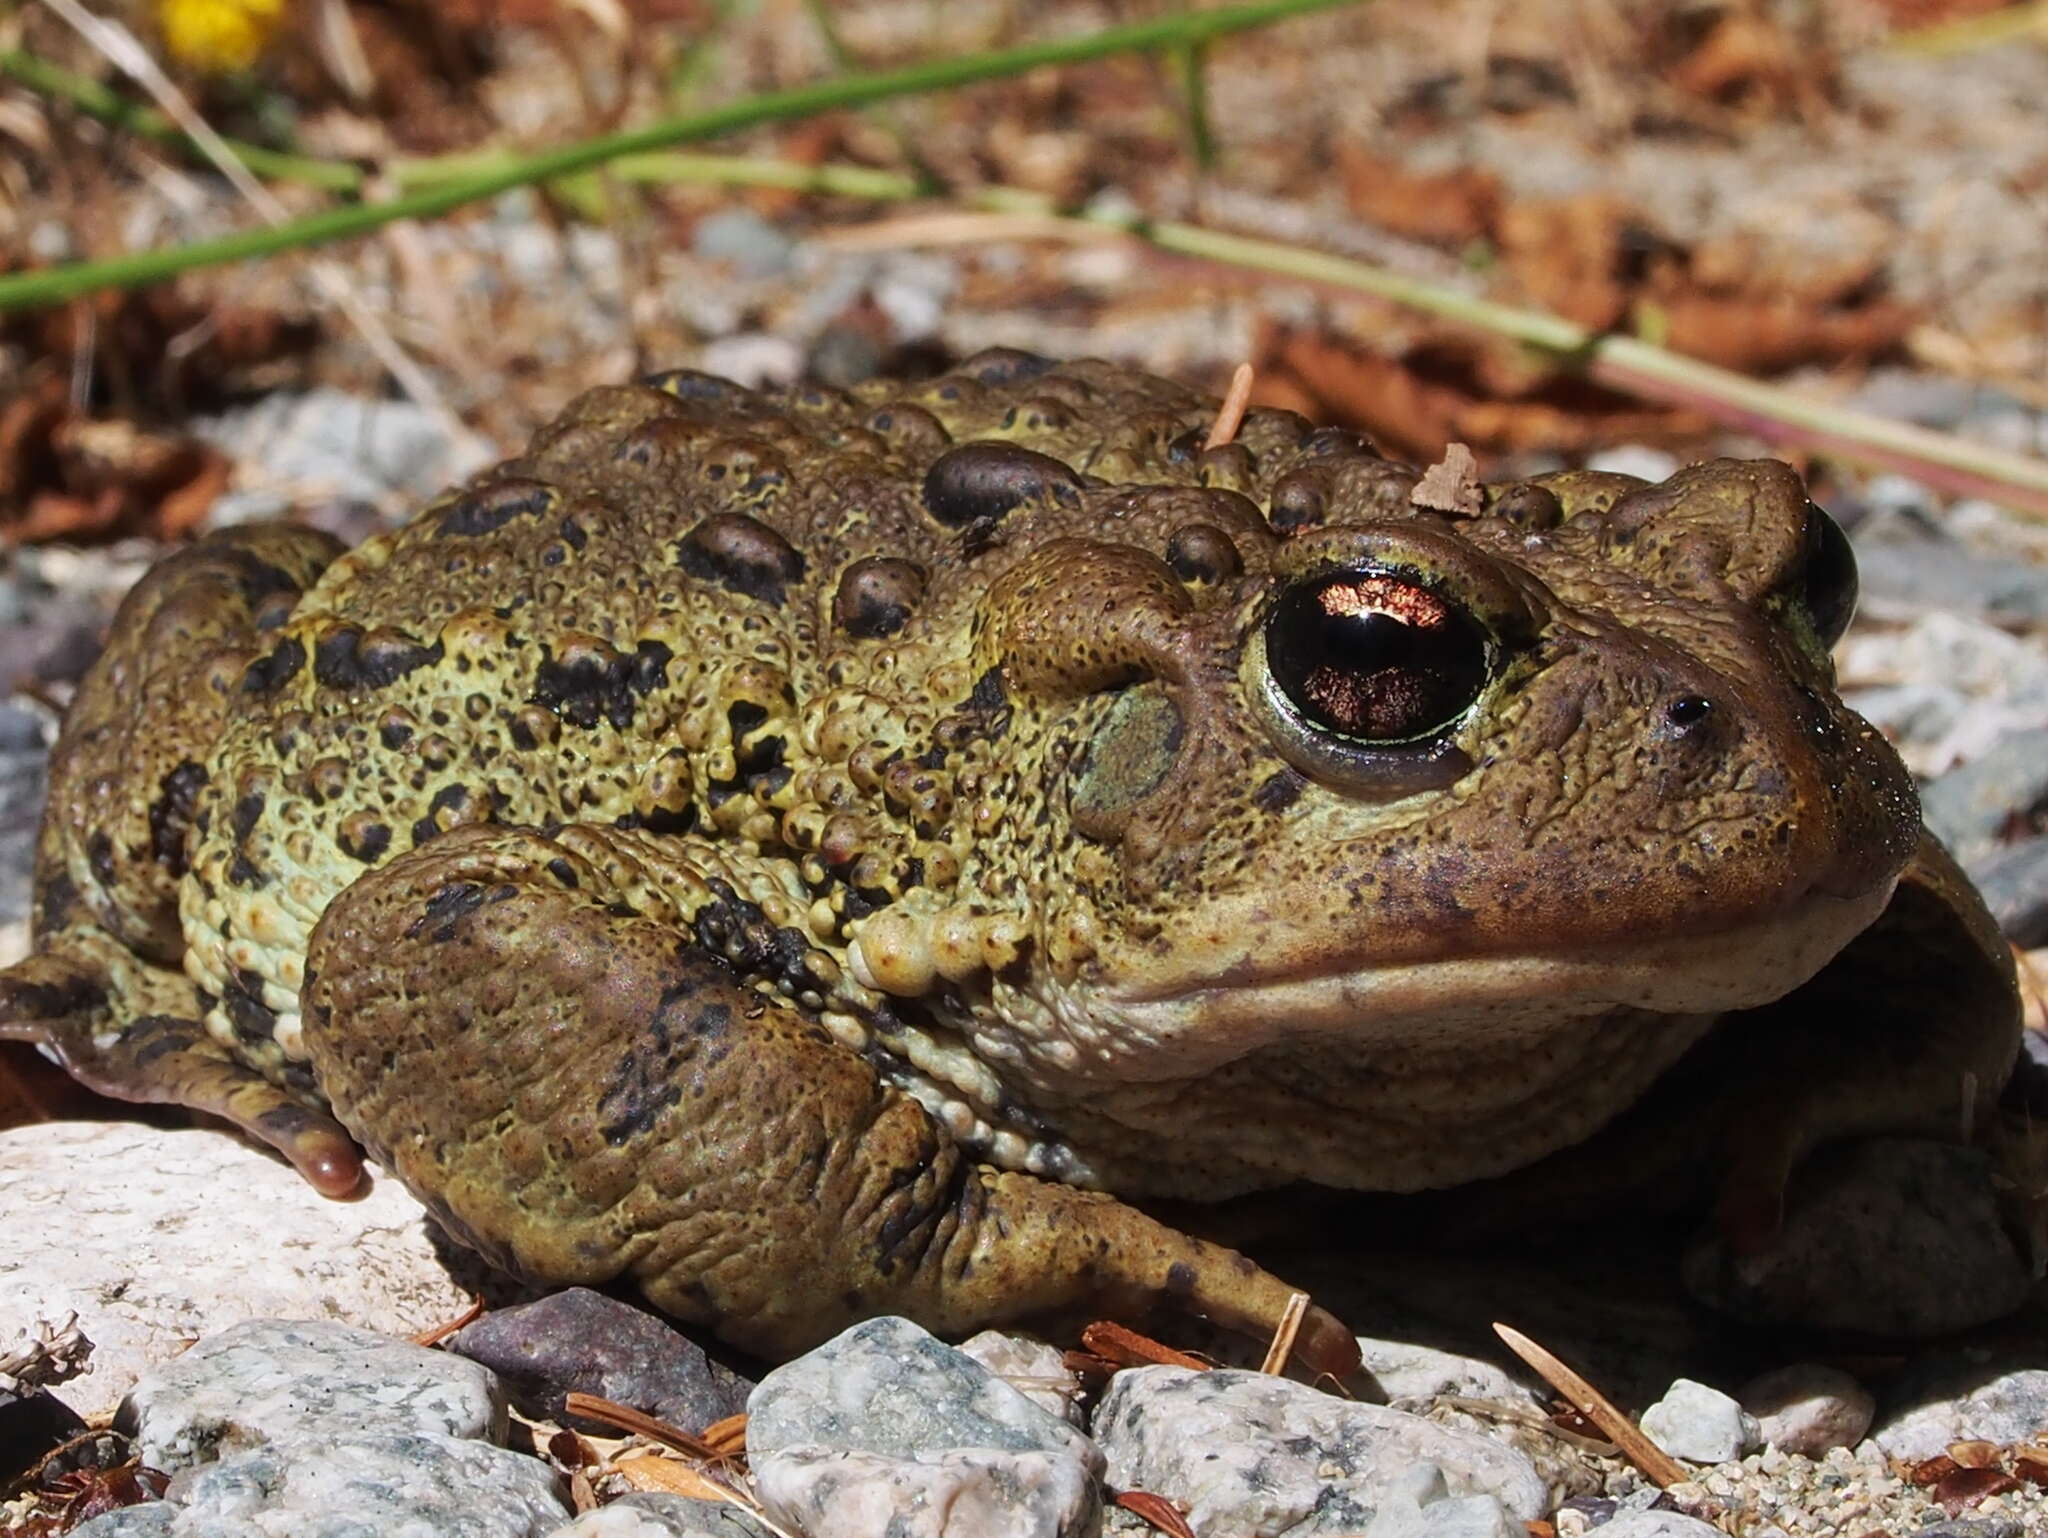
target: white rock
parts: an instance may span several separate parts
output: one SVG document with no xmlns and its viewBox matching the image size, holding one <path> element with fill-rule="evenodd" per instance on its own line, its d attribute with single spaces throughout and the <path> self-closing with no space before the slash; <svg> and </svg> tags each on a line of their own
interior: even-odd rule
<svg viewBox="0 0 2048 1538">
<path fill-rule="evenodd" d="M 1756 1419 L 1761 1437 L 1769 1447 L 1818 1459 L 1834 1448 L 1850 1448 L 1860 1442 L 1870 1427 L 1875 1409 L 1875 1399 L 1855 1378 L 1839 1369 L 1803 1362 L 1762 1374 L 1745 1384 L 1737 1396 L 1745 1410 Z"/>
<path fill-rule="evenodd" d="M 181 1356 L 146 1373 L 125 1398 L 118 1420 L 146 1466 L 171 1472 L 278 1442 L 344 1433 L 353 1437 L 407 1434 L 500 1440 L 508 1424 L 506 1396 L 496 1375 L 473 1361 L 360 1329 L 324 1321 L 248 1320 L 201 1341 Z"/>
<path fill-rule="evenodd" d="M 1660 1401 L 1643 1412 L 1640 1428 L 1649 1439 L 1672 1456 L 1703 1464 L 1719 1464 L 1738 1458 L 1758 1441 L 1758 1426 L 1735 1399 L 1719 1390 L 1693 1380 L 1678 1378 Z"/>
<path fill-rule="evenodd" d="M 982 1364 L 903 1318 L 883 1318 L 862 1323 L 763 1378 L 748 1400 L 747 1446 L 757 1492 L 772 1518 L 815 1538 L 1049 1538 L 1088 1531 L 1097 1518 L 1102 1454 L 1081 1433 L 992 1374 Z"/>
<path fill-rule="evenodd" d="M 126 1122 L 60 1122 L 0 1130 L 0 1341 L 71 1310 L 96 1347 L 85 1374 L 62 1385 L 62 1398 L 85 1416 L 110 1411 L 143 1371 L 241 1319 L 263 1316 L 334 1319 L 397 1335 L 413 1334 L 460 1314 L 470 1301 L 434 1251 L 423 1210 L 395 1180 L 380 1179 L 363 1199 L 341 1203 L 320 1197 L 282 1162 L 219 1130 L 167 1130 Z"/>
<path fill-rule="evenodd" d="M 1045 1410 L 1078 1427 L 1083 1424 L 1080 1383 L 1066 1367 L 1062 1351 L 1049 1343 L 1032 1337 L 991 1329 L 980 1333 L 961 1343 L 958 1349 Z"/>
<path fill-rule="evenodd" d="M 1541 1516 L 1549 1504 L 1545 1483 L 1527 1458 L 1506 1445 L 1383 1406 L 1341 1400 L 1301 1384 L 1259 1373 L 1151 1367 L 1117 1373 L 1095 1417 L 1094 1432 L 1106 1455 L 1111 1488 L 1148 1490 L 1179 1503 L 1197 1532 L 1261 1537 L 1362 1532 L 1387 1503 L 1415 1500 L 1402 1478 L 1419 1462 L 1437 1465 L 1450 1497 L 1493 1496 L 1517 1523 Z"/>
<path fill-rule="evenodd" d="M 766 1538 L 766 1530 L 741 1509 L 727 1502 L 697 1500 L 661 1492 L 637 1492 L 585 1513 L 549 1534 L 547 1538 Z"/>
<path fill-rule="evenodd" d="M 1609 1522 L 1591 1530 L 1602 1538 L 1726 1538 L 1720 1530 L 1700 1520 L 1674 1511 L 1621 1512 Z"/>
<path fill-rule="evenodd" d="M 368 1534 L 444 1538 L 541 1538 L 557 1529 L 569 1512 L 552 1469 L 538 1460 L 478 1441 L 435 1435 L 356 1436 L 330 1431 L 287 1439 L 182 1473 L 173 1479 L 164 1499 L 111 1512 L 75 1528 L 75 1538 L 361 1538 Z"/>
<path fill-rule="evenodd" d="M 1418 1463 L 1405 1470 L 1386 1493 L 1365 1534 L 1365 1538 L 1523 1538 L 1524 1530 L 1510 1522 L 1499 1500 L 1489 1495 L 1450 1497 L 1440 1467 L 1430 1463 Z"/>
</svg>

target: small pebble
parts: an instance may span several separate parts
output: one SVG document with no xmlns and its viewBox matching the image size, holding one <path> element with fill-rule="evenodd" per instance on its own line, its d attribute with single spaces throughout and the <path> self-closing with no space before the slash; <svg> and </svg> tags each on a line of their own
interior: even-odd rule
<svg viewBox="0 0 2048 1538">
<path fill-rule="evenodd" d="M 1875 1412 L 1875 1399 L 1858 1381 L 1846 1373 L 1819 1364 L 1796 1364 L 1757 1376 L 1744 1386 L 1737 1396 L 1744 1409 L 1756 1419 L 1762 1437 L 1772 1451 L 1816 1457 L 1857 1444 L 1867 1432 Z"/>
</svg>

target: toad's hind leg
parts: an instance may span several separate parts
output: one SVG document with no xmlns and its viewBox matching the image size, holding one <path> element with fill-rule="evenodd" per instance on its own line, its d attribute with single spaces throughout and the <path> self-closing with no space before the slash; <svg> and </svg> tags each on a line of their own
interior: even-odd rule
<svg viewBox="0 0 2048 1538">
<path fill-rule="evenodd" d="M 180 968 L 184 948 L 177 907 L 194 807 L 206 780 L 208 755 L 233 711 L 247 666 L 264 651 L 264 632 L 289 613 L 302 591 L 339 552 L 339 543 L 310 529 L 251 526 L 218 534 L 160 563 L 132 590 L 116 615 L 106 649 L 80 685 L 52 757 L 49 798 L 35 857 L 34 955 L 0 973 L 0 1040 L 25 1040 L 44 1047 L 88 1087 L 122 1100 L 178 1104 L 225 1116 L 283 1153 L 321 1190 L 340 1195 L 357 1185 L 361 1166 L 352 1144 L 334 1122 L 241 1064 L 202 1029 L 203 1002 Z"/>
<path fill-rule="evenodd" d="M 745 976 L 752 964 L 691 919 L 689 895 L 648 876 L 605 829 L 573 828 L 552 839 L 518 829 L 461 828 L 364 876 L 329 908 L 314 933 L 304 994 L 306 1042 L 339 1117 L 462 1239 L 511 1270 L 554 1284 L 632 1278 L 658 1306 L 763 1354 L 793 1354 L 862 1317 L 900 1311 L 946 1334 L 1036 1314 L 1128 1310 L 1172 1299 L 1248 1332 L 1270 1330 L 1287 1306 L 1288 1288 L 1232 1252 L 1185 1237 L 1110 1198 L 975 1164 L 926 1110 L 787 1001 Z M 1296 1350 L 1315 1369 L 1344 1373 L 1357 1363 L 1355 1340 L 1332 1317 L 1311 1309 Z"/>
</svg>

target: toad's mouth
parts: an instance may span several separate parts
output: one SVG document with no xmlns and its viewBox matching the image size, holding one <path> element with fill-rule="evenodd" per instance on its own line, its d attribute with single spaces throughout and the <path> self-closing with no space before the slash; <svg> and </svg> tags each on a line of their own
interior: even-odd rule
<svg viewBox="0 0 2048 1538">
<path fill-rule="evenodd" d="M 1154 978 L 1070 1000 L 1064 1049 L 1033 1059 L 1039 1102 L 1081 1156 L 1085 1175 L 1134 1194 L 1210 1199 L 1297 1182 L 1364 1190 L 1422 1190 L 1503 1174 L 1586 1138 L 1640 1098 L 1727 1014 L 1780 1000 L 1811 980 L 1887 907 L 1892 884 L 1847 900 L 1813 891 L 1766 919 L 1723 931 L 1528 954 L 1287 971 L 1177 982 Z"/>
<path fill-rule="evenodd" d="M 1568 1022 L 1621 1012 L 1649 1016 L 1711 1017 L 1776 1001 L 1809 981 L 1855 937 L 1878 919 L 1892 898 L 1892 881 L 1849 898 L 1813 890 L 1768 917 L 1714 932 L 1638 937 L 1556 949 L 1375 964 L 1368 958 L 1304 957 L 1299 942 L 1274 946 L 1275 963 L 1262 967 L 1254 943 L 1245 959 L 1219 973 L 1175 978 L 1132 975 L 1095 993 L 1088 1007 L 1123 1039 L 1143 1046 L 1123 1065 L 1096 1062 L 1095 1073 L 1128 1068 L 1131 1082 L 1146 1079 L 1145 1063 L 1170 1064 L 1175 1079 L 1267 1048 L 1335 1039 L 1370 1042 L 1376 1053 L 1455 1056 L 1471 1063 L 1498 1051 L 1538 1047 Z"/>
</svg>

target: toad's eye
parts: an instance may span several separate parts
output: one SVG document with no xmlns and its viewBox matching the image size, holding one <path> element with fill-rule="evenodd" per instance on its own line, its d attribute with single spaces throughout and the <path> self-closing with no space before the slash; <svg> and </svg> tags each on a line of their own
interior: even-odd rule
<svg viewBox="0 0 2048 1538">
<path fill-rule="evenodd" d="M 1805 553 L 1801 571 L 1801 599 L 1823 643 L 1831 648 L 1839 641 L 1853 617 L 1858 595 L 1858 569 L 1851 544 L 1839 524 L 1819 506 L 1809 503 L 1805 529 Z"/>
<path fill-rule="evenodd" d="M 1372 747 L 1420 744 L 1445 735 L 1475 703 L 1489 680 L 1490 648 L 1487 634 L 1464 609 L 1413 576 L 1396 571 L 1370 568 L 1329 571 L 1298 580 L 1281 594 L 1265 622 L 1266 668 L 1304 727 Z"/>
</svg>

